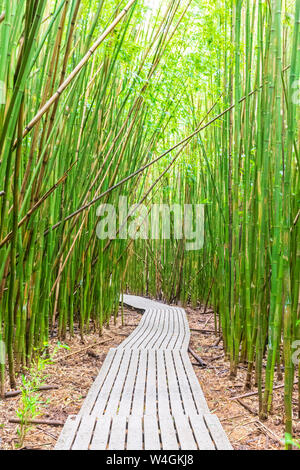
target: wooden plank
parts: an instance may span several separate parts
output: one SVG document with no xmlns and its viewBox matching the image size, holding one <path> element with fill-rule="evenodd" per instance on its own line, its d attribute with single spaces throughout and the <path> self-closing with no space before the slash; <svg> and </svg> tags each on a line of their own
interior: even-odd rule
<svg viewBox="0 0 300 470">
<path fill-rule="evenodd" d="M 170 323 L 170 309 L 166 310 L 165 315 L 164 327 L 161 335 L 156 344 L 155 348 L 158 349 L 163 349 L 166 341 L 166 339 L 169 333 Z"/>
<path fill-rule="evenodd" d="M 165 357 L 166 369 L 167 373 L 168 385 L 170 400 L 172 412 L 173 416 L 178 415 L 183 415 L 184 413 L 183 405 L 181 396 L 180 396 L 177 378 L 171 352 L 171 351 L 164 351 Z"/>
<path fill-rule="evenodd" d="M 124 416 L 117 416 L 119 415 L 112 417 L 112 426 L 111 431 L 108 448 L 110 450 L 125 450 L 126 427 L 127 422 L 127 418 Z"/>
<path fill-rule="evenodd" d="M 136 379 L 138 363 L 139 361 L 140 351 L 131 350 L 131 354 L 130 363 L 128 371 L 126 378 L 124 389 L 121 396 L 119 408 L 118 413 L 120 415 L 129 416 L 131 413 L 131 408 L 133 399 L 134 389 Z"/>
<path fill-rule="evenodd" d="M 174 329 L 174 316 L 171 310 L 169 310 L 168 315 L 169 313 L 168 322 L 168 330 L 166 335 L 163 341 L 160 346 L 160 349 L 167 349 L 168 347 L 168 345 L 173 335 Z"/>
<path fill-rule="evenodd" d="M 182 344 L 182 349 L 187 352 L 190 341 L 190 332 L 188 320 L 186 314 L 186 312 L 182 309 L 180 309 L 182 316 L 185 334 Z"/>
<path fill-rule="evenodd" d="M 69 415 L 67 419 L 57 442 L 55 446 L 55 450 L 70 450 L 72 447 L 73 442 L 76 436 L 76 433 L 81 420 L 80 416 L 73 415 Z"/>
<path fill-rule="evenodd" d="M 106 450 L 108 445 L 109 436 L 111 425 L 112 418 L 110 416 L 104 415 L 105 416 L 98 417 L 96 420 L 96 424 L 91 444 L 90 445 L 90 450 Z"/>
<path fill-rule="evenodd" d="M 170 330 L 172 327 L 171 312 L 169 308 L 166 313 L 166 319 L 163 332 L 160 339 L 157 344 L 157 349 L 166 349 L 166 346 L 168 343 L 169 342 Z"/>
<path fill-rule="evenodd" d="M 149 317 L 148 312 L 145 312 L 139 324 L 135 330 L 120 344 L 118 348 L 123 349 L 131 346 L 128 346 L 135 341 L 134 340 L 134 339 L 139 336 L 144 329 L 145 329 L 147 324 L 149 320 Z"/>
<path fill-rule="evenodd" d="M 144 347 L 148 349 L 155 349 L 155 345 L 157 342 L 161 337 L 163 333 L 165 323 L 166 311 L 161 309 L 158 313 L 158 324 L 155 333 L 149 340 L 145 341 Z"/>
<path fill-rule="evenodd" d="M 215 415 L 209 414 L 205 414 L 204 419 L 211 435 L 217 449 L 218 450 L 231 450 L 233 449 L 228 438 L 225 433 L 217 416 Z"/>
<path fill-rule="evenodd" d="M 131 342 L 125 347 L 127 348 L 138 349 L 140 344 L 143 342 L 144 338 L 148 337 L 150 331 L 152 330 L 153 326 L 157 313 L 157 312 L 152 309 L 150 309 L 145 313 L 146 317 L 146 321 L 145 324 L 143 328 L 139 333 L 139 334 L 135 336 Z"/>
<path fill-rule="evenodd" d="M 95 425 L 95 417 L 88 415 L 87 416 L 83 416 L 79 427 L 76 436 L 75 440 L 72 447 L 72 450 L 89 450 L 89 446 L 92 439 L 93 432 Z"/>
<path fill-rule="evenodd" d="M 177 431 L 178 436 L 181 450 L 197 450 L 197 445 L 187 416 L 182 414 L 180 415 L 174 415 L 175 424 Z"/>
<path fill-rule="evenodd" d="M 185 370 L 183 366 L 182 361 L 179 350 L 173 350 L 172 353 L 174 361 L 175 369 L 177 373 L 178 381 L 181 394 L 183 402 L 184 413 L 188 415 L 193 414 L 197 414 L 197 411 L 194 400 L 191 390 L 189 382 L 187 378 Z"/>
<path fill-rule="evenodd" d="M 161 328 L 162 322 L 162 310 L 157 310 L 156 313 L 155 323 L 151 333 L 149 333 L 148 337 L 144 338 L 143 342 L 140 346 L 146 349 L 151 349 L 151 347 L 149 344 L 158 337 Z"/>
<path fill-rule="evenodd" d="M 95 403 L 92 413 L 97 416 L 101 416 L 104 412 L 109 397 L 115 380 L 118 373 L 120 364 L 125 350 L 117 350 L 112 364 L 108 375 L 104 383 Z"/>
<path fill-rule="evenodd" d="M 151 349 L 149 346 L 149 342 L 151 342 L 157 335 L 162 321 L 161 312 L 160 310 L 155 310 L 152 315 L 153 315 L 151 327 L 151 329 L 149 328 L 142 339 L 142 340 L 139 345 L 139 348 L 147 349 Z M 154 317 L 154 313 L 155 311 L 155 315 Z"/>
<path fill-rule="evenodd" d="M 128 370 L 131 358 L 132 350 L 124 350 L 124 354 L 114 383 L 105 409 L 105 413 L 109 415 L 116 414 L 119 407 L 121 395 L 123 390 L 125 381 L 128 373 Z"/>
<path fill-rule="evenodd" d="M 191 389 L 193 396 L 198 412 L 198 414 L 209 413 L 208 405 L 207 404 L 203 393 L 199 383 L 189 359 L 188 353 L 184 351 L 180 351 L 180 357 L 181 355 L 183 365 L 185 369 L 186 373 Z"/>
<path fill-rule="evenodd" d="M 134 345 L 134 348 L 140 349 L 141 348 L 145 349 L 144 348 L 145 343 L 154 336 L 157 330 L 159 319 L 159 312 L 156 310 L 151 310 L 153 309 L 149 310 L 149 322 L 147 328 L 143 333 L 137 340 Z"/>
<path fill-rule="evenodd" d="M 136 381 L 133 394 L 132 410 L 132 414 L 136 416 L 143 416 L 144 412 L 145 402 L 146 375 L 148 356 L 146 351 L 140 351 L 140 354 Z"/>
<path fill-rule="evenodd" d="M 159 334 L 155 339 L 155 341 L 151 346 L 152 349 L 156 349 L 156 350 L 160 349 L 160 347 L 163 341 L 166 336 L 168 331 L 169 315 L 169 310 L 165 309 L 166 310 L 161 310 L 161 328 Z"/>
<path fill-rule="evenodd" d="M 177 309 L 173 309 L 173 310 L 171 313 L 173 317 L 174 323 L 174 327 L 173 334 L 166 349 L 171 350 L 175 349 L 175 345 L 177 342 L 179 334 L 179 322 L 178 313 Z"/>
<path fill-rule="evenodd" d="M 178 336 L 177 341 L 175 344 L 174 349 L 182 349 L 185 337 L 185 326 L 184 315 L 182 311 L 182 309 L 176 309 L 178 313 L 179 328 L 179 332 Z"/>
<path fill-rule="evenodd" d="M 155 349 L 156 350 L 160 349 L 161 344 L 164 339 L 166 335 L 168 330 L 169 316 L 169 312 L 166 308 L 165 310 L 160 310 L 160 327 L 158 333 L 154 339 L 153 343 L 151 345 L 151 349 Z"/>
<path fill-rule="evenodd" d="M 179 446 L 173 421 L 173 419 L 170 414 L 169 416 L 160 417 L 159 422 L 161 434 L 162 446 L 163 450 L 178 450 Z"/>
<path fill-rule="evenodd" d="M 157 386 L 156 381 L 156 354 L 154 350 L 149 350 L 148 353 L 147 375 L 146 394 L 146 399 L 145 414 L 150 415 L 156 415 L 157 410 L 156 403 Z"/>
<path fill-rule="evenodd" d="M 151 416 L 145 415 L 144 418 L 144 436 L 145 450 L 160 450 L 161 446 L 159 436 L 159 431 L 157 417 L 155 416 Z"/>
<path fill-rule="evenodd" d="M 103 383 L 108 373 L 112 366 L 113 361 L 116 353 L 116 349 L 111 348 L 109 351 L 99 373 L 95 381 L 91 387 L 83 404 L 79 413 L 80 417 L 87 414 L 90 414 L 93 408 L 101 389 Z"/>
<path fill-rule="evenodd" d="M 158 402 L 158 416 L 162 417 L 170 414 L 170 409 L 169 394 L 166 377 L 166 370 L 164 353 L 161 349 L 157 353 L 157 372 Z"/>
<path fill-rule="evenodd" d="M 127 447 L 127 450 L 142 450 L 143 448 L 143 438 L 142 421 L 142 417 L 130 416 L 129 415 L 128 422 Z"/>
<path fill-rule="evenodd" d="M 140 310 L 146 310 L 150 308 L 154 308 L 161 309 L 169 307 L 167 305 L 160 302 L 147 299 L 143 297 L 124 294 L 123 299 L 124 304 Z M 121 301 L 121 295 L 120 297 L 120 303 Z"/>
<path fill-rule="evenodd" d="M 207 428 L 202 415 L 192 414 L 189 417 L 199 450 L 215 450 L 216 448 Z"/>
</svg>

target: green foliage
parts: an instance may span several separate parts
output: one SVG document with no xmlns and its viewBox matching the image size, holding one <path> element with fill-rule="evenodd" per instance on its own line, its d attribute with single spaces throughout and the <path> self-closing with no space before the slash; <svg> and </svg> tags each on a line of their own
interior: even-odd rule
<svg viewBox="0 0 300 470">
<path fill-rule="evenodd" d="M 291 446 L 298 447 L 296 448 L 300 449 L 300 442 L 295 441 L 290 434 L 286 433 L 285 436 L 285 443 L 287 447 Z"/>
<path fill-rule="evenodd" d="M 22 374 L 22 383 L 20 388 L 21 392 L 20 405 L 16 412 L 17 417 L 20 421 L 17 431 L 19 439 L 18 443 L 19 447 L 23 447 L 26 436 L 32 427 L 30 422 L 40 416 L 42 412 L 42 407 L 46 405 L 49 401 L 43 401 L 39 392 L 40 387 L 45 384 L 45 381 L 47 377 L 44 373 L 45 367 L 50 363 L 48 359 L 39 358 L 30 369 L 28 369 L 26 376 Z"/>
</svg>

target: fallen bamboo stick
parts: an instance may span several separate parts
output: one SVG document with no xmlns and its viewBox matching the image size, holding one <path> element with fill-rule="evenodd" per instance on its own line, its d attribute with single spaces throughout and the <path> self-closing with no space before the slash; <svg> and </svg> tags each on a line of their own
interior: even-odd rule
<svg viewBox="0 0 300 470">
<path fill-rule="evenodd" d="M 188 350 L 193 357 L 197 360 L 202 367 L 206 367 L 208 365 L 192 350 L 189 346 Z"/>
<path fill-rule="evenodd" d="M 26 421 L 27 424 L 35 424 L 39 425 L 43 424 L 51 426 L 64 426 L 65 423 L 61 421 L 50 420 L 44 419 L 46 420 L 40 419 L 34 419 Z M 10 423 L 21 424 L 24 422 L 20 419 L 16 418 L 11 418 L 8 420 Z"/>
<path fill-rule="evenodd" d="M 199 329 L 195 329 L 191 328 L 190 331 L 200 333 L 205 333 L 203 334 L 207 333 L 212 334 L 210 333 L 215 333 L 215 331 L 213 330 Z"/>
<path fill-rule="evenodd" d="M 242 406 L 250 413 L 255 416 L 257 416 L 257 412 L 254 410 L 249 406 L 243 402 L 242 401 L 241 399 L 237 399 L 237 402 Z"/>
<path fill-rule="evenodd" d="M 279 443 L 282 445 L 284 444 L 282 439 L 281 439 L 271 430 L 260 421 L 258 420 L 253 424 L 266 435 L 270 438 Z"/>
<path fill-rule="evenodd" d="M 90 344 L 89 345 L 84 347 L 79 350 L 73 352 L 61 358 L 56 359 L 58 360 L 53 361 L 55 364 L 55 362 L 59 362 L 63 360 L 67 359 L 77 354 L 82 354 L 80 353 L 84 352 L 94 346 L 98 345 L 102 345 L 108 342 L 114 338 L 110 337 L 109 339 L 96 343 Z"/>
<path fill-rule="evenodd" d="M 259 393 L 258 390 L 257 391 L 251 392 L 241 395 L 240 395 L 230 398 L 230 400 L 235 400 L 243 398 L 251 397 L 257 395 Z M 285 385 L 286 384 L 283 384 L 273 387 L 273 390 L 276 390 L 284 387 Z M 296 381 L 295 380 L 294 385 L 297 385 L 298 383 L 298 381 Z M 262 389 L 262 391 L 263 393 L 265 389 Z"/>
<path fill-rule="evenodd" d="M 19 395 L 23 392 L 20 390 L 13 390 L 15 391 L 10 391 L 5 393 L 4 398 L 11 398 Z M 57 389 L 60 388 L 56 385 L 43 385 L 45 386 L 41 386 L 36 390 L 39 391 L 44 391 Z"/>
</svg>

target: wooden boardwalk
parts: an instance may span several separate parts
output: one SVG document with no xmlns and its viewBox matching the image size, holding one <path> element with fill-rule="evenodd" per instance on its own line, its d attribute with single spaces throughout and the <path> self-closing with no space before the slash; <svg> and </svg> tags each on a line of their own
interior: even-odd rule
<svg viewBox="0 0 300 470">
<path fill-rule="evenodd" d="M 206 401 L 189 359 L 187 351 L 190 338 L 190 333 L 186 315 L 183 309 L 166 305 L 136 296 L 124 296 L 124 303 L 132 307 L 145 311 L 139 325 L 131 335 L 117 348 L 110 350 L 97 378 L 92 386 L 78 415 L 69 416 L 56 445 L 56 449 L 63 450 L 190 450 L 228 450 L 233 449 L 216 415 L 210 414 Z"/>
</svg>

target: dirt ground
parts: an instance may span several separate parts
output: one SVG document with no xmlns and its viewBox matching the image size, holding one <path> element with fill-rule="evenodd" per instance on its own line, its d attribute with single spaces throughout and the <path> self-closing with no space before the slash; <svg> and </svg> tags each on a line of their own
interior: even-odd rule
<svg viewBox="0 0 300 470">
<path fill-rule="evenodd" d="M 215 413 L 219 418 L 235 450 L 279 450 L 284 449 L 284 397 L 283 388 L 274 390 L 274 399 L 272 413 L 267 421 L 261 422 L 258 416 L 258 399 L 257 395 L 238 400 L 232 399 L 249 392 L 244 386 L 246 379 L 247 368 L 240 364 L 236 379 L 232 380 L 229 376 L 229 363 L 224 357 L 222 343 L 216 345 L 216 336 L 212 333 L 200 333 L 191 331 L 191 339 L 190 346 L 197 355 L 208 365 L 205 369 L 194 364 L 198 362 L 190 355 L 197 376 L 202 387 L 211 412 Z M 201 315 L 201 309 L 195 310 L 186 308 L 190 329 L 204 329 L 210 331 L 214 330 L 214 314 Z M 294 428 L 296 441 L 300 439 L 300 421 L 295 420 Z M 297 417 L 297 384 L 294 388 L 294 401 L 295 405 L 294 416 Z M 284 383 L 275 380 L 275 387 Z M 258 389 L 254 388 L 250 392 L 254 392 Z"/>
<path fill-rule="evenodd" d="M 283 410 L 283 389 L 275 390 L 273 413 L 267 422 L 260 423 L 257 414 L 258 405 L 256 396 L 244 398 L 240 402 L 231 399 L 246 392 L 244 388 L 246 369 L 240 366 L 237 378 L 233 381 L 229 377 L 229 364 L 224 358 L 222 343 L 216 346 L 216 336 L 212 333 L 214 322 L 212 314 L 201 314 L 201 309 L 186 308 L 190 329 L 204 329 L 207 333 L 192 331 L 190 347 L 208 366 L 203 368 L 199 366 L 193 356 L 190 357 L 211 411 L 217 414 L 234 448 L 238 450 L 278 450 L 284 448 L 281 442 L 284 435 Z M 119 316 L 115 325 L 112 319 L 110 328 L 105 328 L 102 337 L 95 333 L 87 335 L 83 344 L 78 334 L 64 342 L 70 349 L 63 348 L 58 351 L 53 364 L 47 365 L 45 371 L 47 384 L 56 385 L 58 389 L 41 392 L 41 397 L 44 402 L 41 406 L 41 414 L 40 418 L 64 422 L 69 414 L 77 414 L 110 348 L 118 346 L 138 324 L 142 315 L 134 310 L 124 309 L 125 326 L 121 326 L 121 320 Z M 16 411 L 19 406 L 20 396 L 0 401 L 0 449 L 18 449 L 17 424 L 9 423 L 9 418 L 16 418 Z M 28 433 L 22 449 L 52 449 L 61 431 L 61 426 L 34 425 Z M 295 425 L 296 437 L 300 437 L 300 425 L 299 421 Z M 51 351 L 56 347 L 57 339 L 51 341 Z"/>
</svg>

